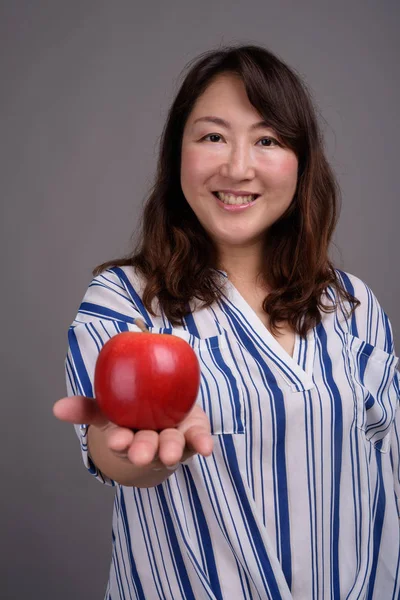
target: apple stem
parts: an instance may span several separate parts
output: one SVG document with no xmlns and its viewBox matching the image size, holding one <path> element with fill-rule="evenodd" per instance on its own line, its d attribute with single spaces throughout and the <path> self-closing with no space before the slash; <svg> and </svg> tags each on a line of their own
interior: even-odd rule
<svg viewBox="0 0 400 600">
<path fill-rule="evenodd" d="M 148 328 L 143 320 L 144 319 L 138 318 L 136 319 L 135 320 L 135 325 L 143 332 L 147 332 L 148 330 Z"/>
</svg>

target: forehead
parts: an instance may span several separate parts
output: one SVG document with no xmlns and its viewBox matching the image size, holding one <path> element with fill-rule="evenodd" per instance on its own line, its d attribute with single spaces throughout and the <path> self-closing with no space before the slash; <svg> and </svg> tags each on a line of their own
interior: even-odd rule
<svg viewBox="0 0 400 600">
<path fill-rule="evenodd" d="M 206 115 L 213 115 L 217 113 L 221 117 L 239 110 L 242 114 L 246 114 L 252 119 L 259 119 L 260 116 L 258 112 L 248 99 L 244 84 L 242 80 L 239 76 L 232 73 L 226 73 L 216 76 L 198 98 L 187 121 L 192 121 L 201 116 Z"/>
</svg>

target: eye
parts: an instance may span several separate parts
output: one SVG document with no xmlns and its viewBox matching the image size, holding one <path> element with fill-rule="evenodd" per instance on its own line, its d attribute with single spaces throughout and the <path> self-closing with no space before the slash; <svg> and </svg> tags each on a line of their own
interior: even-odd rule
<svg viewBox="0 0 400 600">
<path fill-rule="evenodd" d="M 214 133 L 206 135 L 202 139 L 202 141 L 209 141 L 214 142 L 212 143 L 219 142 L 222 138 L 222 136 L 218 134 L 212 134 Z"/>
<path fill-rule="evenodd" d="M 260 143 L 261 141 L 261 145 L 264 147 L 269 147 L 278 146 L 280 145 L 278 141 L 274 138 L 270 137 L 265 137 L 260 140 L 256 143 Z"/>
</svg>

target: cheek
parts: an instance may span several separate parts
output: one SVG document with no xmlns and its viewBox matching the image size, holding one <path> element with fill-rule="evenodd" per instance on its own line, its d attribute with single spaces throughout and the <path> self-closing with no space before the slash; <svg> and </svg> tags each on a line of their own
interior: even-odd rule
<svg viewBox="0 0 400 600">
<path fill-rule="evenodd" d="M 182 150 L 181 165 L 181 179 L 186 182 L 193 183 L 207 177 L 214 164 L 212 157 L 203 152 L 199 149 L 195 147 L 190 147 Z"/>
<path fill-rule="evenodd" d="M 181 158 L 181 182 L 183 188 L 190 188 L 190 185 L 193 184 L 193 179 L 196 179 L 196 174 L 198 170 L 198 162 L 194 153 L 187 150 L 183 150 Z"/>
<path fill-rule="evenodd" d="M 297 186 L 298 168 L 298 161 L 296 155 L 288 155 L 280 160 L 275 166 L 274 174 L 276 178 L 276 183 L 284 189 L 293 189 Z"/>
</svg>

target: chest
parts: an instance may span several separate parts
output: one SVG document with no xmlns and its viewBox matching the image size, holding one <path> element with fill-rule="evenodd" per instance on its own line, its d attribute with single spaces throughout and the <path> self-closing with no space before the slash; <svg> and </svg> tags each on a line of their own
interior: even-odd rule
<svg viewBox="0 0 400 600">
<path fill-rule="evenodd" d="M 266 295 L 266 291 L 262 289 L 250 289 L 244 285 L 239 287 L 236 283 L 236 288 L 252 309 L 263 324 L 290 356 L 293 357 L 295 344 L 295 333 L 286 323 L 280 325 L 279 333 L 271 333 L 269 315 L 264 311 L 262 306 Z"/>
</svg>

